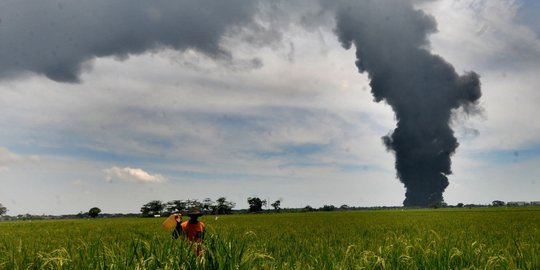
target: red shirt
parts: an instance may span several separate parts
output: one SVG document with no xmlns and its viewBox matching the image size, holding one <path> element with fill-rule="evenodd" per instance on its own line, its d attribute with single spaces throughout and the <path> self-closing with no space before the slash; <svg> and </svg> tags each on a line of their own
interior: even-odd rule
<svg viewBox="0 0 540 270">
<path fill-rule="evenodd" d="M 187 236 L 188 240 L 193 241 L 201 242 L 204 234 L 204 223 L 197 221 L 197 223 L 191 223 L 188 221 L 186 221 L 181 224 L 182 230 L 184 235 Z"/>
</svg>

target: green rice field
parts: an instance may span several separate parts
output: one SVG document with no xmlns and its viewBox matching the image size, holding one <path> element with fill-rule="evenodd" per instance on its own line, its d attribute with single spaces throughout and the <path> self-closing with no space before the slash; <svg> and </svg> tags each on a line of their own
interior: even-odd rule
<svg viewBox="0 0 540 270">
<path fill-rule="evenodd" d="M 205 216 L 200 219 L 208 225 L 202 256 L 196 257 L 194 248 L 182 240 L 173 240 L 170 233 L 161 227 L 162 218 L 110 218 L 37 221 L 10 221 L 0 222 L 0 269 L 540 269 L 540 208 L 535 207 L 513 208 L 353 211 L 268 214 L 241 214 L 225 216 Z"/>
</svg>

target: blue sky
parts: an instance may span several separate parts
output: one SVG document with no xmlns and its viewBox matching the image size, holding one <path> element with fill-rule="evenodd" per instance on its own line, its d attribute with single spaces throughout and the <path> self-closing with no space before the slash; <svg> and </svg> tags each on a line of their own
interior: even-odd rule
<svg viewBox="0 0 540 270">
<path fill-rule="evenodd" d="M 183 42 L 186 46 L 164 46 L 119 56 L 95 53 L 92 57 L 83 57 L 78 82 L 61 80 L 60 72 L 42 72 L 42 65 L 21 56 L 10 61 L 28 61 L 20 68 L 0 67 L 0 196 L 0 203 L 9 209 L 8 215 L 78 213 L 96 206 L 109 213 L 138 212 L 141 206 L 151 200 L 197 199 L 226 197 L 240 208 L 247 207 L 246 197 L 256 196 L 273 200 L 282 199 L 282 207 L 321 206 L 325 204 L 365 206 L 402 205 L 405 189 L 396 177 L 393 154 L 386 150 L 380 138 L 395 129 L 394 113 L 387 104 L 373 102 L 367 74 L 360 74 L 356 68 L 354 50 L 344 50 L 333 31 L 334 21 L 331 13 L 315 12 L 322 8 L 315 1 L 304 1 L 298 6 L 284 1 L 275 6 L 263 6 L 256 12 L 256 23 L 229 29 L 208 27 L 219 35 L 218 50 L 211 46 L 196 50 L 200 40 Z M 481 114 L 470 118 L 456 113 L 452 125 L 460 145 L 452 159 L 452 176 L 443 198 L 449 203 L 489 203 L 494 200 L 515 201 L 540 200 L 540 122 L 536 117 L 540 100 L 540 38 L 537 1 L 420 1 L 416 6 L 436 18 L 438 31 L 430 36 L 430 51 L 443 57 L 461 73 L 472 70 L 480 74 L 482 83 Z M 15 33 L 26 34 L 27 28 L 9 23 L 14 14 L 5 14 L 6 10 L 22 11 L 27 7 L 21 6 L 0 8 L 0 41 Z M 243 23 L 244 17 L 231 11 L 216 19 L 218 24 Z M 152 21 L 167 16 L 160 7 L 145 6 L 144 11 Z M 52 37 L 36 45 L 18 44 L 30 52 L 44 50 L 55 41 Z M 78 50 L 66 48 L 54 52 L 58 59 L 67 59 Z M 73 12 L 72 6 L 44 1 L 62 12 Z M 13 47 L 1 45 L 0 55 L 7 55 Z M 103 38 L 95 33 L 88 33 L 88 40 Z M 92 9 L 85 5 L 78 12 Z"/>
</svg>

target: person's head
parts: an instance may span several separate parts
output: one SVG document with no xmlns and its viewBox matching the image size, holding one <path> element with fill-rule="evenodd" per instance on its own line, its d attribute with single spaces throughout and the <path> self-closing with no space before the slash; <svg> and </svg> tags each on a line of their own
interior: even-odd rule
<svg viewBox="0 0 540 270">
<path fill-rule="evenodd" d="M 174 217 L 177 222 L 181 222 L 182 218 L 182 215 L 180 213 L 176 213 L 175 215 L 174 213 Z"/>
<path fill-rule="evenodd" d="M 188 213 L 189 218 L 190 216 L 190 221 L 193 222 L 197 221 L 198 218 L 204 214 L 197 208 L 195 206 L 193 209 L 192 207 Z"/>
</svg>

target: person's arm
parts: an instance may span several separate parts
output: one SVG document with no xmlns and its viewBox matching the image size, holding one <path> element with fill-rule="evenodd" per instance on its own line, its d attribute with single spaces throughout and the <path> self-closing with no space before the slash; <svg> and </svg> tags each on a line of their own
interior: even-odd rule
<svg viewBox="0 0 540 270">
<path fill-rule="evenodd" d="M 181 235 L 182 229 L 181 223 L 177 222 L 177 223 L 174 230 L 173 231 L 172 236 L 175 240 L 176 239 Z"/>
<path fill-rule="evenodd" d="M 206 230 L 205 225 L 203 224 L 202 239 L 206 238 L 205 237 L 205 234 Z"/>
<path fill-rule="evenodd" d="M 183 222 L 183 224 L 181 226 L 182 232 L 182 236 L 188 238 L 188 222 L 190 221 L 185 221 L 187 222 Z"/>
</svg>

